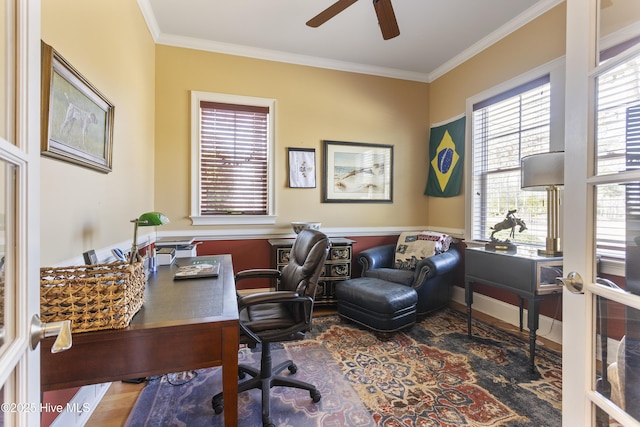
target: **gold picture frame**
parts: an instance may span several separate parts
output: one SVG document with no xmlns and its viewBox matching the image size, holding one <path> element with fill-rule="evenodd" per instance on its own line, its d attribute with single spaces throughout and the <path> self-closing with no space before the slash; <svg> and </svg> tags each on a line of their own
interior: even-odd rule
<svg viewBox="0 0 640 427">
<path fill-rule="evenodd" d="M 41 147 L 42 155 L 96 170 L 105 173 L 112 172 L 112 156 L 114 105 L 52 47 L 42 41 L 41 45 L 42 67 L 41 123 L 42 134 Z"/>
</svg>

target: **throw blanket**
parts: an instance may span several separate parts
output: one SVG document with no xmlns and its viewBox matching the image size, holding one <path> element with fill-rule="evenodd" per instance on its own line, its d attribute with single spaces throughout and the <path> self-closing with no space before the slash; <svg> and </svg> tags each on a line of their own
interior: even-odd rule
<svg viewBox="0 0 640 427">
<path fill-rule="evenodd" d="M 445 234 L 428 231 L 420 231 L 418 232 L 404 232 L 400 234 L 396 247 L 395 258 L 395 268 L 400 269 L 414 269 L 420 260 L 448 250 L 453 238 Z"/>
</svg>

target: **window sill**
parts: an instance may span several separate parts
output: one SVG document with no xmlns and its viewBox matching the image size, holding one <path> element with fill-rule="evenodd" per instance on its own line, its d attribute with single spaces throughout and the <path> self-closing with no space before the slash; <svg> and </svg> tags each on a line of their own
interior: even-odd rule
<svg viewBox="0 0 640 427">
<path fill-rule="evenodd" d="M 196 226 L 201 225 L 266 225 L 275 224 L 277 217 L 274 215 L 221 215 L 219 216 L 191 216 L 192 225 Z"/>
</svg>

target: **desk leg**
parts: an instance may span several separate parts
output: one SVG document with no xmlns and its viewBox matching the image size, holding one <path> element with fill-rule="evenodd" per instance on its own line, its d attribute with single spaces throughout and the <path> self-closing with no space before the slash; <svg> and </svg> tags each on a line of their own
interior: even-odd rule
<svg viewBox="0 0 640 427">
<path fill-rule="evenodd" d="M 465 284 L 465 299 L 467 306 L 467 321 L 468 337 L 471 338 L 472 334 L 471 330 L 472 316 L 473 291 L 473 286 L 471 282 L 467 281 Z"/>
<path fill-rule="evenodd" d="M 529 361 L 530 367 L 531 372 L 535 372 L 535 366 L 534 361 L 535 355 L 536 337 L 537 331 L 539 324 L 539 299 L 536 297 L 531 297 L 528 302 L 528 321 L 530 349 Z"/>
<path fill-rule="evenodd" d="M 222 332 L 222 341 L 221 345 L 223 350 L 222 359 L 223 394 L 224 410 L 224 423 L 225 427 L 233 427 L 237 426 L 238 410 L 238 364 L 239 332 L 237 324 L 235 327 L 225 327 Z"/>
<path fill-rule="evenodd" d="M 519 331 L 522 332 L 523 330 L 523 314 L 524 302 L 524 298 L 520 296 L 518 296 L 519 300 Z"/>
</svg>

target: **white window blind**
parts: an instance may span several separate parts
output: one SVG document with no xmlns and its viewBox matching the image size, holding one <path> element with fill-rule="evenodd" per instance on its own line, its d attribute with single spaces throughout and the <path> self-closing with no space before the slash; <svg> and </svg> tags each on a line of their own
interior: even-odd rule
<svg viewBox="0 0 640 427">
<path fill-rule="evenodd" d="M 232 214 L 255 215 L 266 215 L 268 211 L 268 175 L 269 107 L 200 101 L 200 108 L 200 215 L 227 215 Z"/>
<path fill-rule="evenodd" d="M 473 105 L 472 205 L 472 240 L 488 240 L 491 236 L 493 226 L 503 220 L 509 210 L 516 210 L 515 216 L 525 221 L 528 229 L 520 234 L 516 228 L 514 238 L 510 237 L 507 231 L 496 233 L 495 237 L 502 240 L 508 238 L 514 242 L 544 246 L 546 234 L 546 193 L 537 191 L 525 191 L 521 189 L 520 162 L 522 157 L 549 151 L 550 119 L 550 77 L 547 75 Z"/>
</svg>

